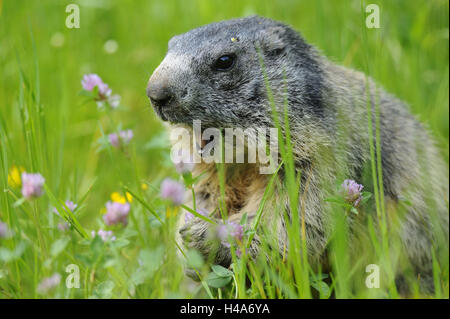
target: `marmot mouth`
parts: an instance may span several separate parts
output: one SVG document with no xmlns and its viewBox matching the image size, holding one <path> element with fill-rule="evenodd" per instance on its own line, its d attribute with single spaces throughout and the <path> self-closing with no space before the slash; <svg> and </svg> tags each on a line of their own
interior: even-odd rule
<svg viewBox="0 0 450 319">
<path fill-rule="evenodd" d="M 192 120 L 187 111 L 183 109 L 178 105 L 168 105 L 170 106 L 160 107 L 155 107 L 155 111 L 162 121 L 171 123 L 172 124 L 185 124 L 191 126 L 192 126 Z"/>
<path fill-rule="evenodd" d="M 183 119 L 182 118 L 184 114 L 180 111 L 179 105 L 175 104 L 172 98 L 170 103 L 166 105 L 163 106 L 157 103 L 152 103 L 151 101 L 151 105 L 160 119 L 165 122 L 169 122 L 173 124 L 177 124 L 184 123 Z"/>
<path fill-rule="evenodd" d="M 168 117 L 163 113 L 162 109 L 159 105 L 155 104 L 150 101 L 150 105 L 153 109 L 158 117 L 163 121 L 168 121 Z"/>
<path fill-rule="evenodd" d="M 177 124 L 184 123 L 178 119 L 177 120 L 176 114 L 174 117 L 173 115 L 173 111 L 171 110 L 167 110 L 167 108 L 163 108 L 156 106 L 154 108 L 156 112 L 156 113 L 161 120 L 165 122 L 169 122 L 173 124 Z"/>
<path fill-rule="evenodd" d="M 166 115 L 162 112 L 158 112 L 160 117 L 162 121 L 168 121 L 168 119 Z"/>
</svg>

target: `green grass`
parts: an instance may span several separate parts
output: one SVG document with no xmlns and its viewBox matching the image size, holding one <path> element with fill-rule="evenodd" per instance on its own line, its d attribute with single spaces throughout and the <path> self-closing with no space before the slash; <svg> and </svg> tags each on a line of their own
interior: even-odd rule
<svg viewBox="0 0 450 319">
<path fill-rule="evenodd" d="M 391 235 L 384 229 L 380 240 L 370 220 L 357 252 L 350 251 L 342 210 L 336 209 L 337 230 L 331 244 L 333 272 L 323 281 L 322 269 L 311 269 L 306 259 L 303 240 L 297 240 L 285 257 L 267 248 L 278 244 L 269 240 L 262 242 L 262 248 L 271 258 L 270 265 L 261 259 L 253 261 L 246 256 L 234 260 L 232 273 L 214 268 L 215 280 L 229 283 L 223 288 L 208 287 L 207 280 L 211 278 L 211 269 L 190 250 L 180 254 L 174 240 L 176 218 L 167 216 L 169 208 L 159 197 L 159 184 L 166 177 L 178 178 L 169 159 L 169 148 L 162 124 L 151 109 L 145 91 L 148 78 L 165 55 L 168 40 L 174 35 L 214 21 L 254 14 L 270 17 L 290 24 L 333 61 L 366 72 L 389 91 L 409 103 L 412 112 L 428 126 L 435 137 L 447 162 L 449 154 L 449 8 L 448 1 L 375 1 L 381 8 L 381 29 L 362 29 L 361 1 L 132 1 L 27 1 L 21 4 L 0 0 L 0 219 L 12 229 L 13 237 L 0 240 L 0 298 L 87 298 L 91 297 L 104 298 L 307 298 L 313 296 L 347 298 L 394 298 L 399 296 L 391 279 L 379 289 L 366 289 L 366 264 L 379 264 L 386 278 L 392 279 L 394 269 L 408 268 L 396 240 L 390 246 L 395 255 L 388 259 L 386 237 Z M 101 213 L 112 192 L 132 193 L 131 213 L 127 227 L 112 228 L 118 240 L 108 243 L 91 239 L 90 232 L 105 227 Z M 87 73 L 98 73 L 122 99 L 123 107 L 111 112 L 102 112 L 81 93 L 81 77 Z M 46 193 L 32 202 L 21 200 L 20 188 L 7 181 L 13 165 L 22 167 L 28 172 L 39 172 L 46 178 Z M 448 252 L 434 251 L 435 294 L 427 297 L 449 298 Z M 134 139 L 125 152 L 100 144 L 106 135 L 120 126 L 134 130 Z M 288 137 L 282 147 L 282 157 L 288 171 L 286 185 L 290 202 L 295 203 L 301 200 L 297 191 L 299 178 L 294 173 Z M 79 2 L 81 10 L 81 29 L 65 28 L 65 5 Z M 79 265 L 81 289 L 69 289 L 64 285 L 68 264 Z M 46 294 L 38 294 L 37 287 L 42 280 L 56 273 L 62 274 L 61 285 Z M 191 265 L 195 265 L 204 281 L 195 284 L 184 275 L 183 267 L 186 257 Z M 58 230 L 59 217 L 52 212 L 53 207 L 72 221 L 74 228 L 65 234 Z M 303 238 L 301 223 L 296 220 L 288 228 L 290 238 Z M 383 215 L 382 192 L 374 179 L 374 199 L 377 203 L 377 211 Z M 108 55 L 102 46 L 110 38 L 118 42 L 118 51 Z M 63 203 L 69 198 L 79 205 L 72 214 Z M 411 297 L 425 297 L 417 289 L 418 280 L 411 275 L 414 291 Z M 58 32 L 65 38 L 61 47 L 52 45 Z M 374 166 L 372 170 L 377 174 L 383 173 Z M 279 180 L 274 178 L 273 185 L 279 187 Z"/>
</svg>

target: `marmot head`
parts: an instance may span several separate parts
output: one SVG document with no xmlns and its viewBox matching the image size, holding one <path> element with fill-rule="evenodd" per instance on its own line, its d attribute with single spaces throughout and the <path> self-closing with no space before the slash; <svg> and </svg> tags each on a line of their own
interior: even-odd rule
<svg viewBox="0 0 450 319">
<path fill-rule="evenodd" d="M 314 52 L 293 29 L 283 24 L 266 18 L 255 16 L 247 18 L 236 19 L 210 24 L 173 37 L 169 42 L 167 54 L 150 78 L 147 89 L 147 94 L 157 114 L 166 122 L 192 124 L 192 120 L 202 120 L 202 126 L 222 128 L 227 127 L 239 127 L 272 126 L 272 116 L 261 64 L 261 57 L 264 62 L 266 74 L 279 107 L 283 108 L 283 97 L 288 93 L 291 111 L 295 108 L 296 116 L 301 116 L 309 111 L 315 113 L 320 106 L 321 79 Z"/>
</svg>

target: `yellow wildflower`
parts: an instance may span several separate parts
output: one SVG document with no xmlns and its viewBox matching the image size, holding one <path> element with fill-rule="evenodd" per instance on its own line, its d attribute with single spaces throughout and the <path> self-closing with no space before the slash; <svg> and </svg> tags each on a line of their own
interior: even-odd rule
<svg viewBox="0 0 450 319">
<path fill-rule="evenodd" d="M 126 192 L 126 197 L 128 202 L 131 203 L 132 201 L 132 195 L 128 192 Z"/>
<path fill-rule="evenodd" d="M 167 206 L 166 211 L 166 216 L 167 218 L 176 217 L 178 213 L 178 207 L 176 206 Z"/>
<path fill-rule="evenodd" d="M 111 199 L 114 203 L 115 202 L 123 204 L 127 202 L 131 203 L 132 201 L 132 196 L 130 193 L 126 192 L 125 196 L 122 195 L 118 192 L 113 192 L 111 195 Z"/>
<path fill-rule="evenodd" d="M 19 166 L 13 165 L 10 170 L 9 174 L 8 175 L 8 185 L 13 188 L 16 188 L 20 186 L 21 184 L 21 173 L 25 171 L 25 169 L 21 166 Z"/>
</svg>

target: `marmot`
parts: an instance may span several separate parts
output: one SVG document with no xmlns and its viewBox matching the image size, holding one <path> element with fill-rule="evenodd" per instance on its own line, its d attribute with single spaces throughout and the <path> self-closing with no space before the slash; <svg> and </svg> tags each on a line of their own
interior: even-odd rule
<svg viewBox="0 0 450 319">
<path fill-rule="evenodd" d="M 192 127 L 193 120 L 201 120 L 202 127 L 230 128 L 274 127 L 261 58 L 265 67 L 265 71 L 279 114 L 283 114 L 285 97 L 287 99 L 289 123 L 296 169 L 301 172 L 300 206 L 298 212 L 304 211 L 308 255 L 319 263 L 327 247 L 329 230 L 325 189 L 337 182 L 337 174 L 361 183 L 364 168 L 370 163 L 369 138 L 376 134 L 369 134 L 367 108 L 369 90 L 373 114 L 376 114 L 375 102 L 379 105 L 379 128 L 385 205 L 394 206 L 404 199 L 408 202 L 408 211 L 401 223 L 401 236 L 406 252 L 417 272 L 431 280 L 431 246 L 436 225 L 430 222 L 430 209 L 437 214 L 448 244 L 448 170 L 427 130 L 409 112 L 406 104 L 376 85 L 362 73 L 334 64 L 320 54 L 290 27 L 282 23 L 258 16 L 254 16 L 209 24 L 173 37 L 168 44 L 168 52 L 149 80 L 147 94 L 156 113 L 172 127 Z M 259 174 L 255 164 L 225 164 L 226 187 L 225 196 L 229 218 L 238 222 L 246 212 L 250 223 L 253 219 L 270 177 Z M 193 176 L 203 174 L 203 178 L 195 185 L 196 205 L 209 212 L 217 211 L 220 195 L 219 179 L 214 164 L 200 163 L 193 169 Z M 208 230 L 211 225 L 199 218 L 194 218 L 185 225 L 183 216 L 180 220 L 180 233 L 187 246 L 196 248 L 211 260 L 211 246 L 208 240 Z M 273 234 L 256 234 L 249 251 L 256 256 L 261 236 L 277 236 L 281 247 L 286 248 L 287 237 L 283 219 L 269 203 L 263 215 L 263 222 L 275 225 Z M 214 250 L 213 262 L 225 266 L 231 263 L 230 249 L 222 245 L 218 251 Z M 289 205 L 285 190 L 277 188 L 271 201 L 289 212 Z"/>
</svg>

